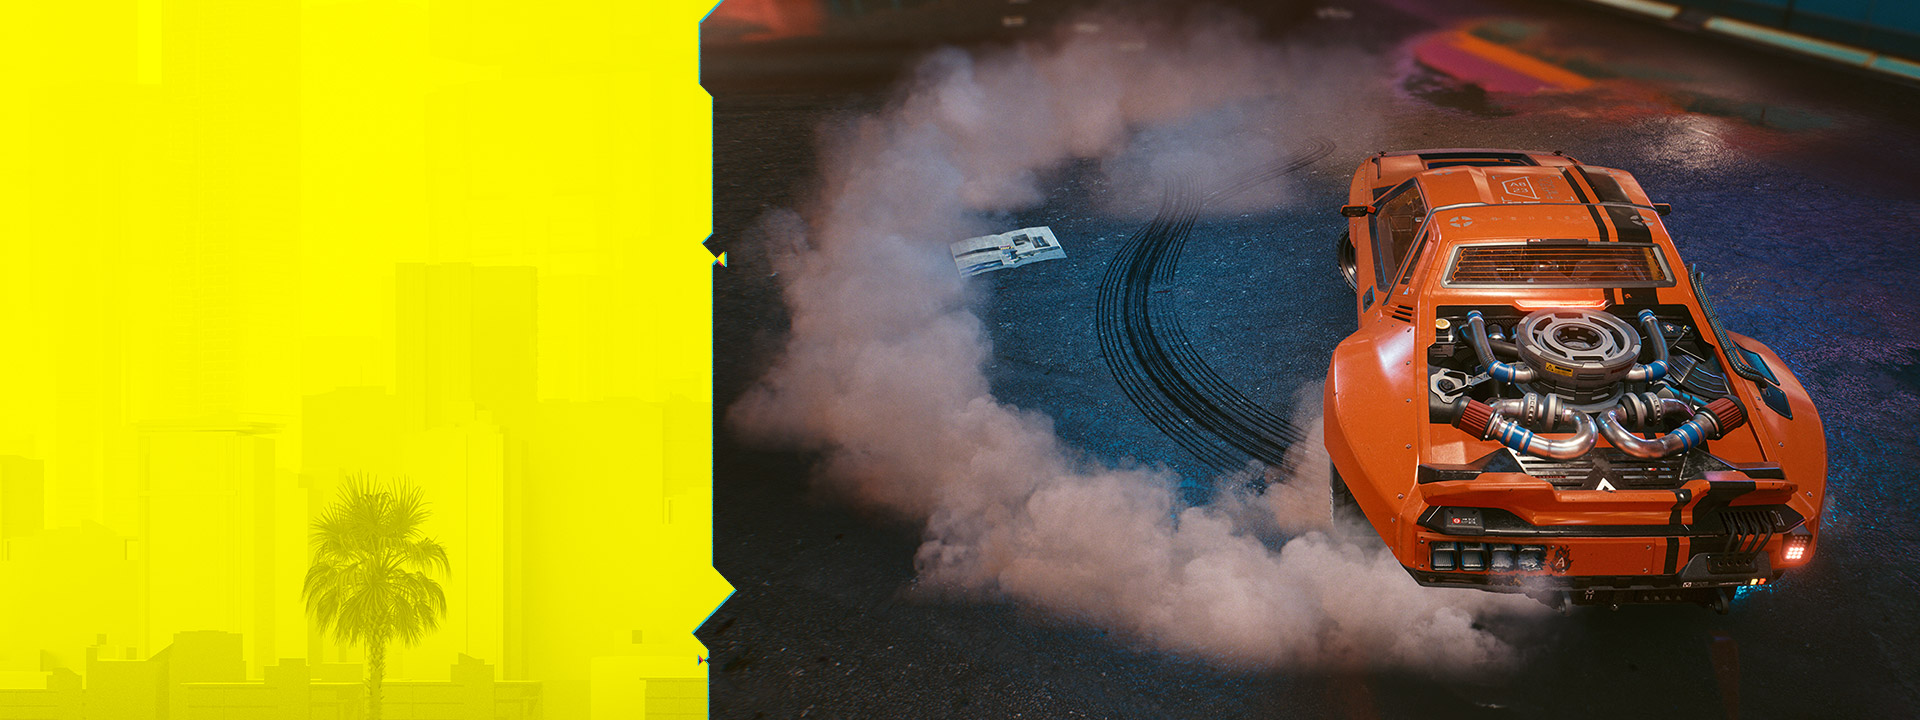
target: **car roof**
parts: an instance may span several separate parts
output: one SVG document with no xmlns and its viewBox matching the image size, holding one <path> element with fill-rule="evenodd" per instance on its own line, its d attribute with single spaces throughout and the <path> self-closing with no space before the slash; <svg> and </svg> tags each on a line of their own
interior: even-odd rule
<svg viewBox="0 0 1920 720">
<path fill-rule="evenodd" d="M 1512 166 L 1492 167 L 1449 167 L 1424 171 L 1416 175 L 1437 231 L 1445 240 L 1458 241 L 1480 238 L 1579 239 L 1654 239 L 1649 235 L 1660 225 L 1645 195 L 1631 175 L 1615 169 L 1582 165 L 1561 167 Z"/>
<path fill-rule="evenodd" d="M 1482 166 L 1507 168 L 1524 167 L 1563 167 L 1580 164 L 1577 159 L 1562 154 L 1523 150 L 1490 148 L 1430 148 L 1426 149 L 1379 153 L 1369 159 L 1375 166 L 1379 183 L 1375 188 L 1382 190 L 1394 186 L 1423 171 L 1466 166 Z"/>
<path fill-rule="evenodd" d="M 1647 205 L 1647 198 L 1629 173 L 1609 168 L 1583 165 L 1568 167 L 1512 166 L 1494 167 L 1449 167 L 1424 171 L 1418 175 L 1428 207 L 1441 207 L 1466 203 L 1497 204 L 1621 202 Z M 1583 182 L 1575 183 L 1576 175 Z"/>
</svg>

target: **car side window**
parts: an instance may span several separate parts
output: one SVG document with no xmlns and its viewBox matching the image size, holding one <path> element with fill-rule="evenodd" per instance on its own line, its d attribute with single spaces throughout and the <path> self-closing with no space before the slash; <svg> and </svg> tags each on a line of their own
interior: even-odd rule
<svg viewBox="0 0 1920 720">
<path fill-rule="evenodd" d="M 1375 249 L 1374 255 L 1378 289 L 1386 290 L 1390 288 L 1407 256 L 1414 246 L 1418 235 L 1419 225 L 1426 215 L 1426 207 L 1416 182 L 1408 181 L 1387 195 L 1372 221 L 1372 232 Z"/>
</svg>

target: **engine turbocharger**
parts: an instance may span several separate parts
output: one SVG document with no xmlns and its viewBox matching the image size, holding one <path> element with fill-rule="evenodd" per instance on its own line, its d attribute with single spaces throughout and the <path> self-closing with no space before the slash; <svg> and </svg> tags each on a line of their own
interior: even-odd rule
<svg viewBox="0 0 1920 720">
<path fill-rule="evenodd" d="M 1640 337 L 1627 323 L 1609 313 L 1580 309 L 1548 309 L 1530 313 L 1515 327 L 1514 343 L 1522 360 L 1536 371 L 1531 384 L 1534 390 L 1562 395 L 1577 410 L 1595 412 L 1613 404 L 1623 392 L 1620 383 L 1634 367 L 1640 352 Z"/>
<path fill-rule="evenodd" d="M 1620 407 L 1624 390 L 1623 382 L 1658 382 L 1668 373 L 1668 351 L 1658 317 L 1650 310 L 1641 310 L 1637 316 L 1655 360 L 1646 364 L 1637 364 L 1642 338 L 1631 326 L 1611 314 L 1584 309 L 1560 308 L 1532 312 L 1515 327 L 1514 344 L 1520 361 L 1511 363 L 1495 360 L 1481 312 L 1468 312 L 1469 340 L 1489 379 L 1513 383 L 1527 393 L 1521 399 L 1498 399 L 1485 403 L 1469 399 L 1456 402 L 1452 424 L 1480 439 L 1496 439 L 1517 452 L 1554 459 L 1572 459 L 1589 451 L 1600 434 L 1622 452 L 1637 457 L 1664 457 L 1687 451 L 1704 440 L 1716 439 L 1746 421 L 1744 410 L 1733 398 L 1714 399 L 1697 408 L 1687 403 L 1650 394 L 1629 399 L 1625 414 Z M 1690 419 L 1663 436 L 1650 439 L 1637 437 L 1625 425 L 1653 426 L 1667 416 L 1691 415 Z M 1570 426 L 1575 432 L 1569 439 L 1547 439 L 1535 433 Z"/>
</svg>

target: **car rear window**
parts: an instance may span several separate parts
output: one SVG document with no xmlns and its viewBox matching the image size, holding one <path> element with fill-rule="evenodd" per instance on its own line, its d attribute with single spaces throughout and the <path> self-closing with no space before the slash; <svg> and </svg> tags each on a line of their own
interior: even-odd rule
<svg viewBox="0 0 1920 720">
<path fill-rule="evenodd" d="M 1550 241 L 1462 246 L 1456 249 L 1445 279 L 1446 286 L 1489 286 L 1590 287 L 1665 287 L 1675 283 L 1663 255 L 1657 246 L 1643 243 L 1573 241 Z"/>
<path fill-rule="evenodd" d="M 1508 153 L 1468 153 L 1427 153 L 1419 156 L 1429 169 L 1436 169 L 1461 166 L 1535 166 L 1539 164 L 1526 154 Z"/>
</svg>

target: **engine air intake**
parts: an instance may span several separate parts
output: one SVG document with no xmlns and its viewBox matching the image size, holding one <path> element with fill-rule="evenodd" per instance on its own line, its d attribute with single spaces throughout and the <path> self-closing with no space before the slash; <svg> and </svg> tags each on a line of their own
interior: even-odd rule
<svg viewBox="0 0 1920 720">
<path fill-rule="evenodd" d="M 1458 250 L 1444 282 L 1449 286 L 1500 286 L 1527 285 L 1543 287 L 1653 287 L 1671 285 L 1673 280 L 1658 249 L 1650 244 L 1613 242 L 1593 243 L 1577 241 L 1462 246 Z"/>
</svg>

